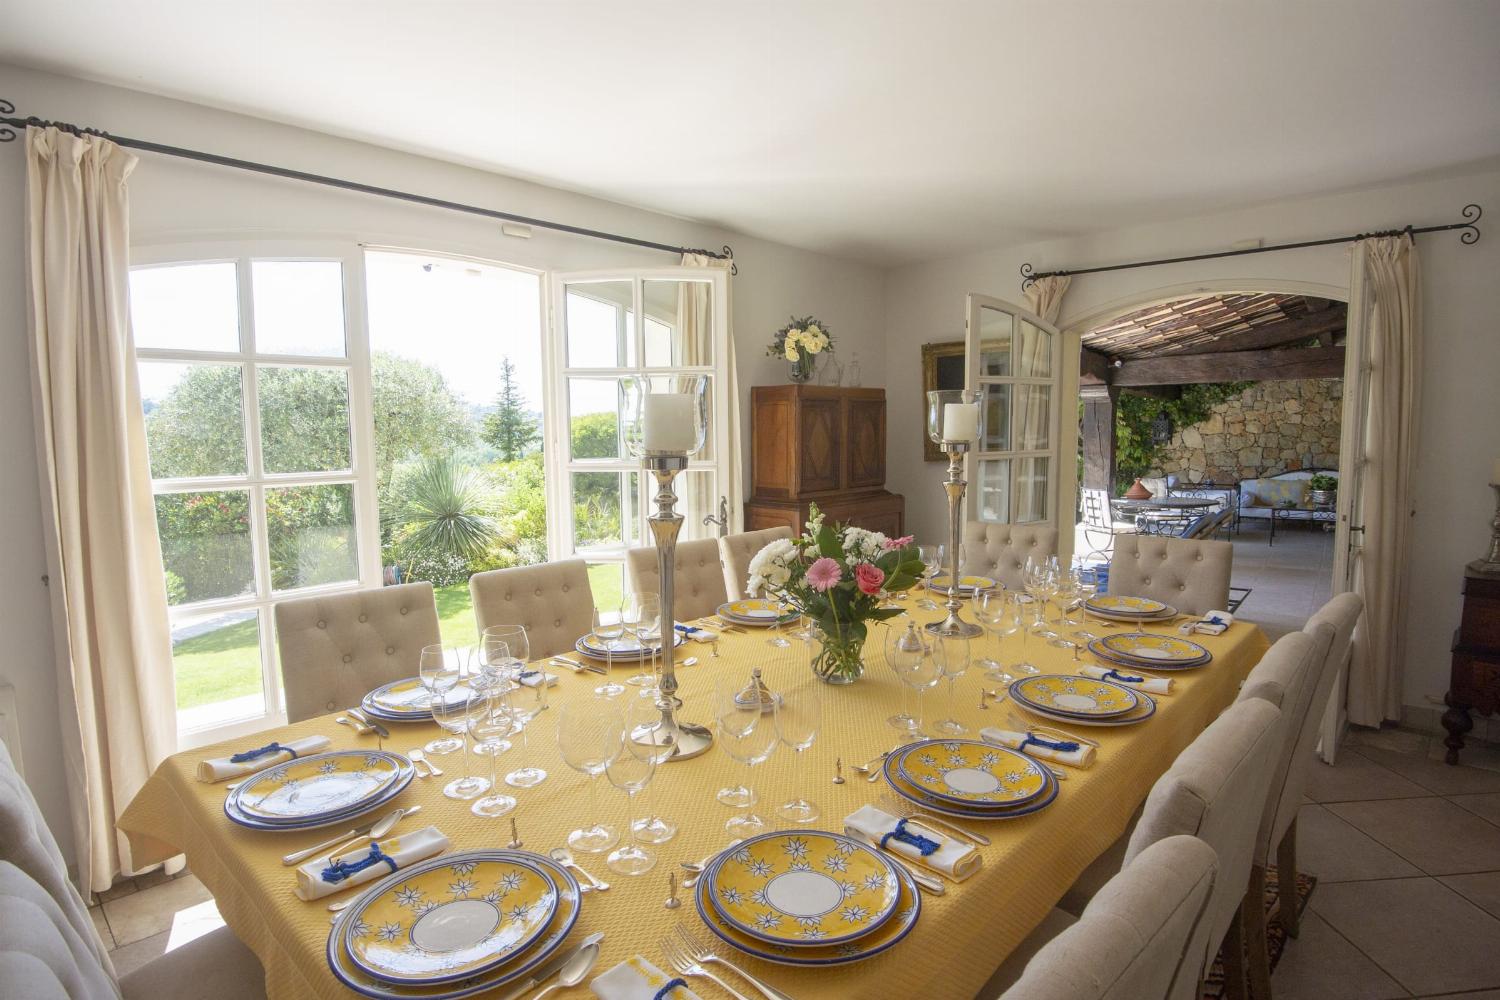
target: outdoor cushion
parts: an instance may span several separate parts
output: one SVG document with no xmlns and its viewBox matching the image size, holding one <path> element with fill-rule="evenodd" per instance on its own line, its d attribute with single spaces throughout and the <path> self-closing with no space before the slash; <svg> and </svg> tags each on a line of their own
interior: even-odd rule
<svg viewBox="0 0 1500 1000">
<path fill-rule="evenodd" d="M 1255 488 L 1255 495 L 1260 505 L 1278 507 L 1287 499 L 1300 506 L 1305 503 L 1307 494 L 1307 479 L 1260 479 Z"/>
</svg>

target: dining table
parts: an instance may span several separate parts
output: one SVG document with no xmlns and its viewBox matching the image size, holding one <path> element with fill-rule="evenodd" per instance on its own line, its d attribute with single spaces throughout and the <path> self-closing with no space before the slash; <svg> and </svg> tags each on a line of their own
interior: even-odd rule
<svg viewBox="0 0 1500 1000">
<path fill-rule="evenodd" d="M 636 805 L 675 821 L 679 834 L 654 848 L 659 861 L 649 873 L 633 878 L 608 871 L 603 855 L 574 852 L 577 862 L 612 885 L 608 891 L 587 893 L 572 938 L 602 932 L 601 954 L 591 977 L 638 954 L 665 968 L 660 942 L 682 924 L 751 974 L 798 1000 L 818 998 L 971 998 L 1088 866 L 1128 829 L 1133 814 L 1179 753 L 1229 704 L 1269 643 L 1257 625 L 1238 618 L 1223 634 L 1190 636 L 1213 654 L 1208 665 L 1172 673 L 1172 693 L 1157 697 L 1158 711 L 1140 724 L 1111 728 L 1070 727 L 1100 743 L 1092 767 L 1066 770 L 1055 801 L 1031 815 L 995 821 L 958 821 L 989 838 L 978 872 L 939 895 L 922 894 L 917 924 L 901 943 L 863 962 L 816 968 L 786 966 L 742 954 L 715 941 L 697 914 L 692 891 L 678 890 L 683 905 L 667 908 L 668 874 L 729 846 L 724 822 L 736 811 L 716 801 L 715 790 L 747 780 L 760 796 L 756 810 L 774 830 L 796 828 L 776 817 L 776 805 L 798 794 L 815 801 L 822 815 L 803 828 L 839 832 L 848 814 L 891 797 L 885 780 L 868 781 L 853 768 L 908 740 L 886 721 L 903 706 L 903 687 L 884 659 L 886 629 L 939 620 L 944 611 L 919 608 L 920 591 L 900 603 L 907 614 L 869 630 L 863 675 L 849 685 L 826 684 L 812 676 L 807 641 L 772 646 L 766 629 L 726 630 L 716 644 L 688 641 L 677 649 L 679 685 L 679 719 L 711 725 L 716 686 L 748 681 L 755 666 L 772 692 L 814 683 L 822 694 L 823 724 L 812 746 L 801 753 L 782 747 L 765 763 L 749 770 L 716 745 L 696 758 L 664 763 Z M 331 925 L 327 899 L 306 903 L 293 894 L 295 869 L 281 865 L 282 854 L 315 844 L 353 824 L 295 833 L 243 829 L 224 815 L 225 786 L 196 780 L 198 762 L 266 743 L 323 734 L 335 749 L 378 747 L 404 754 L 439 735 L 434 723 L 388 724 L 389 740 L 335 724 L 335 712 L 234 741 L 177 752 L 159 765 L 119 819 L 138 870 L 180 855 L 213 896 L 225 923 L 261 959 L 270 999 L 355 997 L 330 973 L 324 953 Z M 547 779 L 531 789 L 506 789 L 520 801 L 512 816 L 524 848 L 546 854 L 587 818 L 587 777 L 568 768 L 556 747 L 556 708 L 598 698 L 599 675 L 553 666 L 560 677 L 532 725 L 525 762 L 547 770 Z M 512 839 L 510 819 L 483 818 L 442 792 L 444 781 L 464 770 L 463 754 L 436 757 L 446 777 L 413 780 L 391 805 L 422 805 L 422 812 L 396 831 L 435 824 L 459 850 L 504 847 Z M 1026 660 L 1044 673 L 1071 674 L 1096 660 L 1088 651 L 1056 647 L 1038 635 L 984 636 L 972 640 L 972 659 L 989 656 L 1008 666 Z M 974 740 L 982 727 L 1013 728 L 1016 717 L 1040 725 L 1007 699 L 980 698 L 1000 686 L 975 664 L 957 681 L 952 713 Z M 599 809 L 624 828 L 627 798 L 600 779 Z M 1136 629 L 1177 635 L 1176 624 L 1124 625 L 1087 619 L 1084 627 L 1100 635 Z M 942 685 L 924 694 L 926 721 L 949 715 L 948 691 Z M 523 760 L 522 740 L 500 758 L 501 774 Z M 703 998 L 727 996 L 713 983 L 694 978 L 690 984 Z M 587 980 L 559 995 L 588 996 Z M 486 758 L 473 757 L 476 773 L 489 774 Z M 639 689 L 629 686 L 621 698 L 639 698 Z M 615 665 L 622 678 L 636 666 Z M 1077 630 L 1050 625 L 1065 636 Z"/>
</svg>

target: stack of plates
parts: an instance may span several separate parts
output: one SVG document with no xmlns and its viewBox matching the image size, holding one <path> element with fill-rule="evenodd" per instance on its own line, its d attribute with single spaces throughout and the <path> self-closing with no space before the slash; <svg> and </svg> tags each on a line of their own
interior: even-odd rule
<svg viewBox="0 0 1500 1000">
<path fill-rule="evenodd" d="M 1013 681 L 1008 690 L 1012 699 L 1018 706 L 1044 718 L 1071 724 L 1091 726 L 1118 726 L 1139 723 L 1155 714 L 1156 702 L 1146 693 L 1112 681 L 1069 675 L 1034 675 Z"/>
<path fill-rule="evenodd" d="M 723 604 L 717 609 L 718 616 L 731 623 L 754 627 L 768 627 L 778 623 L 778 607 L 776 602 L 760 598 L 748 598 Z M 781 613 L 779 621 L 784 623 L 796 620 L 801 615 L 795 608 Z"/>
<path fill-rule="evenodd" d="M 449 854 L 421 862 L 392 874 L 368 889 L 336 917 L 327 942 L 326 958 L 336 978 L 358 993 L 379 1000 L 448 1000 L 487 991 L 522 978 L 558 950 L 576 922 L 580 909 L 580 889 L 572 875 L 549 858 L 523 851 L 488 849 Z"/>
<path fill-rule="evenodd" d="M 1088 644 L 1089 650 L 1100 658 L 1116 665 L 1161 670 L 1178 670 L 1194 668 L 1210 662 L 1211 654 L 1205 647 L 1182 638 L 1152 633 L 1119 633 L 1092 640 Z"/>
<path fill-rule="evenodd" d="M 223 809 L 230 820 L 245 827 L 264 830 L 303 830 L 339 823 L 375 809 L 396 797 L 413 780 L 413 766 L 405 756 L 379 750 L 337 751 L 298 758 L 254 774 L 228 793 Z"/>
<path fill-rule="evenodd" d="M 1099 617 L 1112 620 L 1142 623 L 1172 619 L 1178 614 L 1174 607 L 1153 599 L 1111 594 L 1097 594 L 1087 599 L 1083 606 L 1086 611 Z"/>
<path fill-rule="evenodd" d="M 960 577 L 958 589 L 958 597 L 972 597 L 976 591 L 997 587 L 997 581 L 989 577 L 974 575 L 966 575 Z M 933 576 L 929 583 L 929 589 L 936 594 L 947 595 L 950 589 L 949 584 L 950 577 L 945 574 Z"/>
<path fill-rule="evenodd" d="M 661 652 L 661 641 L 643 644 L 635 636 L 625 635 L 611 641 L 613 645 L 606 647 L 606 641 L 591 633 L 578 639 L 574 647 L 579 653 L 591 659 L 618 662 L 640 662 Z M 684 637 L 680 634 L 674 634 L 674 647 L 682 644 Z"/>
<path fill-rule="evenodd" d="M 748 839 L 718 856 L 704 871 L 694 892 L 698 911 L 706 926 L 726 943 L 750 955 L 785 965 L 818 966 L 852 963 L 882 953 L 904 938 L 915 924 L 921 907 L 917 886 L 911 876 L 878 851 L 845 835 L 809 830 L 768 833 Z"/>
<path fill-rule="evenodd" d="M 902 747 L 888 756 L 884 766 L 884 777 L 898 795 L 926 810 L 950 816 L 981 820 L 1009 819 L 1029 815 L 1047 807 L 1058 796 L 1059 782 L 1046 766 L 1019 751 L 971 740 L 925 740 Z"/>
<path fill-rule="evenodd" d="M 361 711 L 379 720 L 391 722 L 428 722 L 432 720 L 429 694 L 419 678 L 409 678 L 387 684 L 368 693 L 361 702 Z M 466 701 L 472 691 L 467 683 L 460 683 L 445 693 L 442 698 L 448 703 Z"/>
</svg>

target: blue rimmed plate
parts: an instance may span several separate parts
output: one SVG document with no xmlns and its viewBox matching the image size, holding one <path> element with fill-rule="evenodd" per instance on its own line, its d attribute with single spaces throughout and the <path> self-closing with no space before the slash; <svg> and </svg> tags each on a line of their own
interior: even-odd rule
<svg viewBox="0 0 1500 1000">
<path fill-rule="evenodd" d="M 1088 649 L 1097 656 L 1114 662 L 1154 669 L 1185 669 L 1202 665 L 1213 659 L 1210 650 L 1196 643 L 1176 636 L 1155 633 L 1132 632 L 1108 635 L 1088 642 Z"/>
<path fill-rule="evenodd" d="M 1156 701 L 1149 695 L 1142 691 L 1136 691 L 1139 703 L 1135 709 L 1123 715 L 1106 718 L 1078 718 L 1050 713 L 1029 705 L 1018 703 L 1018 707 L 1035 716 L 1052 721 L 1065 723 L 1070 726 L 1110 727 L 1134 725 L 1145 721 L 1153 716 L 1157 709 Z"/>
<path fill-rule="evenodd" d="M 1049 771 L 1044 771 L 1046 789 L 1039 795 L 1017 806 L 961 805 L 937 797 L 911 784 L 900 774 L 895 761 L 896 754 L 892 754 L 883 764 L 883 774 L 886 781 L 897 795 L 926 810 L 953 817 L 980 820 L 998 820 L 1025 817 L 1046 808 L 1057 796 L 1060 786 L 1058 779 Z"/>
<path fill-rule="evenodd" d="M 1138 706 L 1137 692 L 1132 688 L 1110 681 L 1065 674 L 1041 674 L 1016 679 L 1009 685 L 1008 692 L 1016 704 L 1071 718 L 1097 719 L 1125 715 Z"/>
<path fill-rule="evenodd" d="M 420 678 L 405 678 L 382 686 L 365 695 L 361 703 L 361 710 L 384 721 L 407 722 L 422 722 L 431 721 L 430 697 Z M 466 700 L 471 692 L 467 683 L 460 683 L 443 694 L 444 702 L 455 704 Z"/>
<path fill-rule="evenodd" d="M 255 774 L 227 794 L 224 805 L 225 816 L 239 825 L 262 830 L 304 830 L 335 823 L 373 810 L 399 795 L 415 776 L 413 766 L 405 756 L 378 750 L 336 751 L 299 758 Z"/>
<path fill-rule="evenodd" d="M 1023 753 L 980 741 L 962 740 L 926 740 L 900 749 L 891 756 L 900 775 L 911 785 L 929 795 L 959 807 L 990 808 L 1019 806 L 1045 793 L 1048 783 L 1047 767 Z"/>
</svg>

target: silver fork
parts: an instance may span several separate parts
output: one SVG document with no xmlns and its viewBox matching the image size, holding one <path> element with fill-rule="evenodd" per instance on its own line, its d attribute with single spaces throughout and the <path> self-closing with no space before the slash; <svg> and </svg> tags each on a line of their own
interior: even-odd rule
<svg viewBox="0 0 1500 1000">
<path fill-rule="evenodd" d="M 733 971 L 758 990 L 769 1000 L 792 1000 L 789 996 L 773 987 L 758 980 L 742 969 L 726 959 L 718 955 L 714 949 L 695 936 L 679 923 L 676 929 L 688 957 L 700 963 L 707 964 L 718 963 Z"/>
<path fill-rule="evenodd" d="M 738 1000 L 750 1000 L 731 987 L 716 975 L 708 970 L 685 951 L 679 943 L 669 938 L 664 938 L 659 941 L 659 945 L 669 963 L 681 976 L 698 976 L 710 979 Z"/>
</svg>

